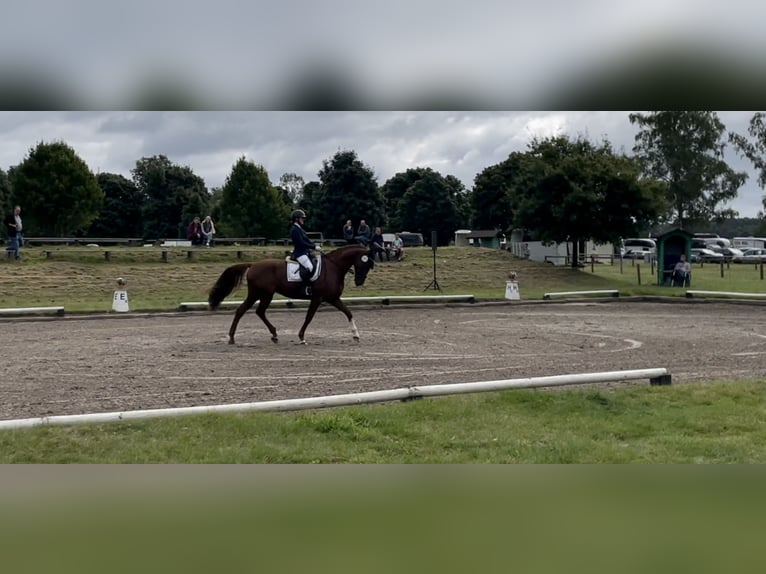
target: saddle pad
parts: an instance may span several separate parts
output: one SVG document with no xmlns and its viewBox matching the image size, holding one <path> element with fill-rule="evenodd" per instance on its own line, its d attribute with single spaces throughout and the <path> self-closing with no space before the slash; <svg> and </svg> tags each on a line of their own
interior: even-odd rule
<svg viewBox="0 0 766 574">
<path fill-rule="evenodd" d="M 288 282 L 301 282 L 303 281 L 300 275 L 300 264 L 291 260 L 287 260 L 287 278 Z M 321 272 L 322 262 L 322 256 L 318 254 L 316 259 L 314 272 L 310 280 L 312 282 L 316 281 Z"/>
</svg>

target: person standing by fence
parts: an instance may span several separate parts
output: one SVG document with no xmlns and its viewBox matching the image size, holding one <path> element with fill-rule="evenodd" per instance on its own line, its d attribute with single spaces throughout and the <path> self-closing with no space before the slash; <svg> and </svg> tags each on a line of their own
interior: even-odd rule
<svg viewBox="0 0 766 574">
<path fill-rule="evenodd" d="M 23 245 L 22 221 L 20 216 L 21 208 L 17 205 L 6 220 L 6 227 L 9 239 L 9 243 L 7 248 L 8 252 L 13 253 L 16 260 L 20 260 L 20 249 Z"/>
<path fill-rule="evenodd" d="M 215 227 L 210 215 L 208 215 L 202 222 L 201 226 L 202 228 L 203 242 L 206 247 L 210 247 L 213 243 L 213 237 L 216 232 Z"/>
</svg>

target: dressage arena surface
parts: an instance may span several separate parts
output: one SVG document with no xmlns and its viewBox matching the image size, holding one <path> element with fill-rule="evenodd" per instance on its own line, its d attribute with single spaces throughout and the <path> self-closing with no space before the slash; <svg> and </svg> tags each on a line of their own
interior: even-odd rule
<svg viewBox="0 0 766 574">
<path fill-rule="evenodd" d="M 226 343 L 233 310 L 206 313 L 47 318 L 3 320 L 4 365 L 0 386 L 0 420 L 45 416 L 238 403 L 342 394 L 423 385 L 663 367 L 670 370 L 675 384 L 717 379 L 731 380 L 762 379 L 766 370 L 766 323 L 759 317 L 766 309 L 759 305 L 627 302 L 613 303 L 550 303 L 530 305 L 515 304 L 351 308 L 362 338 L 356 344 L 344 315 L 335 309 L 322 307 L 305 334 L 309 345 L 295 344 L 306 309 L 270 310 L 268 315 L 279 331 L 280 343 L 273 344 L 264 325 L 252 310 L 239 323 L 236 346 Z"/>
</svg>

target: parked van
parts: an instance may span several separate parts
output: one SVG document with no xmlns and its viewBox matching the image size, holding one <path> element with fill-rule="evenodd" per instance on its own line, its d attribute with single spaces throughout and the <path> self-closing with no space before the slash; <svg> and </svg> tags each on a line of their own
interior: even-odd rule
<svg viewBox="0 0 766 574">
<path fill-rule="evenodd" d="M 414 233 L 402 231 L 399 235 L 402 241 L 404 247 L 420 247 L 424 245 L 423 237 L 421 233 Z"/>
<path fill-rule="evenodd" d="M 648 238 L 629 238 L 623 240 L 623 247 L 629 249 L 635 247 L 643 247 L 651 249 L 656 249 L 656 243 L 654 239 Z"/>
<path fill-rule="evenodd" d="M 743 250 L 748 249 L 752 249 L 757 248 L 761 249 L 766 248 L 766 238 L 760 237 L 751 237 L 735 237 L 733 238 L 730 246 Z"/>
<path fill-rule="evenodd" d="M 695 233 L 693 236 L 693 247 L 706 248 L 716 247 L 725 248 L 733 247 L 729 239 L 721 237 L 716 234 L 710 233 Z"/>
</svg>

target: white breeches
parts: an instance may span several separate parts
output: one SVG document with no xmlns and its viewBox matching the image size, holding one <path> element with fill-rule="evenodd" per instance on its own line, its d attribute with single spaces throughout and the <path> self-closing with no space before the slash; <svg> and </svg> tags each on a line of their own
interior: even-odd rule
<svg viewBox="0 0 766 574">
<path fill-rule="evenodd" d="M 309 256 L 304 254 L 298 257 L 297 260 L 301 266 L 302 266 L 311 272 L 313 272 L 313 266 L 309 257 Z"/>
</svg>

